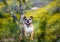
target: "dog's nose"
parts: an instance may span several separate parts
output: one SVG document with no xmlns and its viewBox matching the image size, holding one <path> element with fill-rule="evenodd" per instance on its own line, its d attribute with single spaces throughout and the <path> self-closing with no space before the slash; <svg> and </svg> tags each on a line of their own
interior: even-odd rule
<svg viewBox="0 0 60 42">
<path fill-rule="evenodd" d="M 29 20 L 27 20 L 27 23 L 29 23 Z"/>
</svg>

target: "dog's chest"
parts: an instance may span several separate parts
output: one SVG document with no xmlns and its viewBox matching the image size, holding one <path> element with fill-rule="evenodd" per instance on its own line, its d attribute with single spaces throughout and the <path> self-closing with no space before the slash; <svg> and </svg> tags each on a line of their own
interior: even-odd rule
<svg viewBox="0 0 60 42">
<path fill-rule="evenodd" d="M 33 32 L 33 28 L 29 27 L 26 27 L 25 30 L 26 33 L 30 33 Z"/>
<path fill-rule="evenodd" d="M 33 31 L 33 27 L 29 27 L 25 26 L 25 32 L 28 33 L 32 33 Z"/>
</svg>

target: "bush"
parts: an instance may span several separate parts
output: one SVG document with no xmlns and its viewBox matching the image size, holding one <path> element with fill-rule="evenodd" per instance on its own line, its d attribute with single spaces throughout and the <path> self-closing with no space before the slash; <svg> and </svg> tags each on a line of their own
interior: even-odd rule
<svg viewBox="0 0 60 42">
<path fill-rule="evenodd" d="M 1 18 L 5 17 L 3 15 L 3 13 L 4 12 L 0 11 L 0 18 Z"/>
</svg>

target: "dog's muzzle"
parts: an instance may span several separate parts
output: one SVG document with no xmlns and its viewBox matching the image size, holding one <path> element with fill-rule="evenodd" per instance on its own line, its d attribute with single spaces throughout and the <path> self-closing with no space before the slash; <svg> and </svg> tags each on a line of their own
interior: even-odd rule
<svg viewBox="0 0 60 42">
<path fill-rule="evenodd" d="M 28 19 L 26 23 L 28 25 L 30 25 L 31 24 Z"/>
<path fill-rule="evenodd" d="M 32 23 L 26 23 L 26 25 L 30 25 Z"/>
</svg>

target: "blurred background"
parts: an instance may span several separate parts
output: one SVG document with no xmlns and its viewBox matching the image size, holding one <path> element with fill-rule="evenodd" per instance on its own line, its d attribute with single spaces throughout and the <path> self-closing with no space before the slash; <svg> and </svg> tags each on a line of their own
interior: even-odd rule
<svg viewBox="0 0 60 42">
<path fill-rule="evenodd" d="M 31 40 L 25 39 L 21 42 L 60 42 L 60 0 L 25 0 L 25 3 L 24 0 L 20 2 L 20 0 L 0 0 L 0 42 L 18 42 L 19 40 L 18 39 L 22 26 L 17 23 L 16 21 L 20 22 L 18 21 L 20 21 L 21 14 L 23 14 L 28 17 L 31 16 L 35 17 L 33 18 L 34 30 L 34 40 L 33 41 Z M 20 5 L 22 6 L 23 11 L 19 8 L 21 8 Z"/>
</svg>

